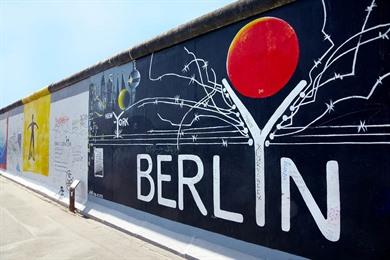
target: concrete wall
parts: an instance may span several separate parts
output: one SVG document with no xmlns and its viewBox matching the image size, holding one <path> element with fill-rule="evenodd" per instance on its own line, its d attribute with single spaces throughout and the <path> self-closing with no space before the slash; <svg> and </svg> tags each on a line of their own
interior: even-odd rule
<svg viewBox="0 0 390 260">
<path fill-rule="evenodd" d="M 285 1 L 241 1 L 169 32 L 51 86 L 0 111 L 0 165 L 6 175 L 66 203 L 68 186 L 75 178 L 82 181 L 76 192 L 78 207 L 84 213 L 182 254 L 198 258 L 215 257 L 287 259 L 300 257 L 317 258 L 343 257 L 384 258 L 389 252 L 385 234 L 389 232 L 389 218 L 390 164 L 387 158 L 390 151 L 390 107 L 389 82 L 390 70 L 388 36 L 390 29 L 387 2 L 364 1 L 301 0 L 290 4 Z"/>
<path fill-rule="evenodd" d="M 44 188 L 46 193 L 63 201 L 67 201 L 69 186 L 74 179 L 78 179 L 82 181 L 76 196 L 76 202 L 84 204 L 87 200 L 87 187 L 88 179 L 86 173 L 88 169 L 87 153 L 88 149 L 88 97 L 87 84 L 82 91 L 74 92 L 84 84 L 80 82 L 74 86 L 51 94 L 45 94 L 24 105 L 13 109 L 3 114 L 5 118 L 1 122 L 8 122 L 8 133 L 5 137 L 7 145 L 6 163 L 5 168 L 8 173 L 28 181 L 39 187 Z"/>
</svg>

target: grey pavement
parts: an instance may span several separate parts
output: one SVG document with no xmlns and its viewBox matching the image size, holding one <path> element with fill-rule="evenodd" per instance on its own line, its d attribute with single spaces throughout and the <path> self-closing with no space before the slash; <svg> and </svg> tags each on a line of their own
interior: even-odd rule
<svg viewBox="0 0 390 260">
<path fill-rule="evenodd" d="M 76 259 L 96 260 L 109 259 L 183 259 L 170 252 L 107 226 L 91 219 L 84 218 L 80 215 L 71 213 L 64 207 L 13 182 L 0 175 L 0 260 L 38 259 L 55 260 Z"/>
</svg>

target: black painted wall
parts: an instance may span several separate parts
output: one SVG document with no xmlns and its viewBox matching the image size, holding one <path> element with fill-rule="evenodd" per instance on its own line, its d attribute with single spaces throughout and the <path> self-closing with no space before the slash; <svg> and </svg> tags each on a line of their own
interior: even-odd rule
<svg viewBox="0 0 390 260">
<path fill-rule="evenodd" d="M 90 87 L 90 128 L 89 189 L 90 193 L 108 200 L 179 222 L 257 244 L 311 258 L 340 258 L 383 259 L 390 254 L 386 236 L 389 231 L 390 203 L 390 84 L 389 3 L 385 1 L 371 1 L 301 0 L 294 3 L 225 27 L 97 75 Z M 297 67 L 282 89 L 270 97 L 250 98 L 237 91 L 226 70 L 227 54 L 233 39 L 242 27 L 260 17 L 276 17 L 288 23 L 295 32 L 299 43 L 299 55 Z M 272 128 L 273 139 L 268 135 L 269 146 L 264 144 L 265 226 L 256 224 L 256 189 L 255 184 L 256 158 L 252 132 L 245 133 L 246 125 L 226 123 L 218 108 L 240 122 L 245 116 L 223 91 L 222 79 L 227 79 L 232 89 L 261 129 L 302 79 L 310 88 L 294 98 L 294 102 L 304 102 L 287 128 L 277 129 L 283 115 L 289 116 L 294 111 L 287 107 Z M 327 190 L 326 165 L 330 160 L 338 163 L 340 210 L 328 217 L 340 218 L 340 233 L 337 241 L 330 241 L 319 229 L 295 182 L 290 180 L 291 214 L 289 232 L 283 231 L 281 222 L 282 194 L 281 186 L 282 179 L 281 158 L 291 158 L 324 217 L 327 218 Z M 178 209 L 178 157 L 189 153 L 200 158 L 204 167 L 203 177 L 195 186 L 208 214 L 202 215 L 189 188 L 183 186 L 184 210 Z M 150 155 L 153 166 L 150 175 L 154 182 L 155 193 L 150 203 L 137 198 L 137 157 L 140 153 Z M 214 216 L 213 183 L 213 158 L 216 154 L 220 159 L 220 209 L 242 214 L 243 222 L 239 223 Z M 162 162 L 162 173 L 171 176 L 171 181 L 162 181 L 162 197 L 176 201 L 176 208 L 159 205 L 157 198 L 157 155 L 172 155 L 172 162 Z M 103 148 L 104 177 L 95 177 L 95 148 Z M 197 174 L 196 162 L 184 161 L 184 176 L 191 177 Z M 142 195 L 148 194 L 151 188 L 146 178 L 141 178 Z M 210 98 L 205 97 L 205 90 L 197 83 L 204 80 Z M 311 98 L 305 96 L 314 86 L 318 87 Z M 116 116 L 120 115 L 121 123 L 116 133 Z M 143 172 L 149 167 L 143 159 L 140 168 Z M 326 61 L 330 60 L 337 58 L 326 70 Z M 200 69 L 196 65 L 193 54 L 199 59 Z M 267 74 L 254 68 L 253 73 Z M 206 83 L 206 71 L 210 79 Z"/>
</svg>

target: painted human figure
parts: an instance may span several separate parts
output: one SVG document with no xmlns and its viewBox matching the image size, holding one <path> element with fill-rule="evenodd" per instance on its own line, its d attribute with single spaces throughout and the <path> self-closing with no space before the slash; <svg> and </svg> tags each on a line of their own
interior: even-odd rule
<svg viewBox="0 0 390 260">
<path fill-rule="evenodd" d="M 35 162 L 35 128 L 39 129 L 38 125 L 34 120 L 34 115 L 32 115 L 32 120 L 28 127 L 29 129 L 30 127 L 31 135 L 30 139 L 29 152 L 28 159 L 32 158 Z"/>
</svg>

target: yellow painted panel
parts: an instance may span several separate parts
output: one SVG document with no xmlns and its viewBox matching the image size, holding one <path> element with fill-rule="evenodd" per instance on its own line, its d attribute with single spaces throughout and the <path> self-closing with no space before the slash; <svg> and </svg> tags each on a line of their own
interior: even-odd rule
<svg viewBox="0 0 390 260">
<path fill-rule="evenodd" d="M 28 171 L 48 176 L 49 168 L 49 140 L 50 132 L 49 134 L 50 116 L 50 94 L 41 97 L 31 102 L 24 105 L 24 123 L 23 146 L 23 171 Z"/>
</svg>

